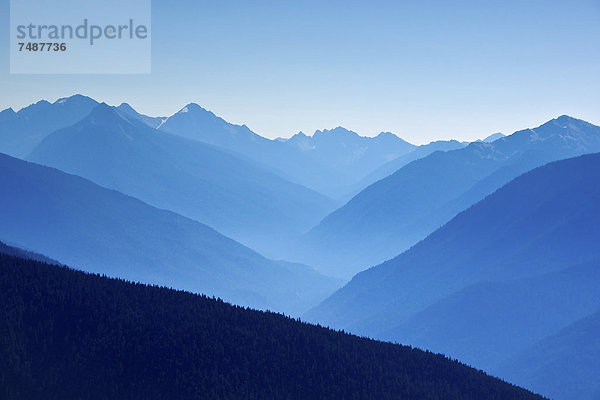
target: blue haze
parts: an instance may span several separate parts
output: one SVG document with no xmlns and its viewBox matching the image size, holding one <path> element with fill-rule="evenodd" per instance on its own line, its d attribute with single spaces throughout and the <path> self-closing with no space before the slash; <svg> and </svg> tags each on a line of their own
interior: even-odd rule
<svg viewBox="0 0 600 400">
<path fill-rule="evenodd" d="M 464 148 L 445 152 L 436 152 L 405 165 L 393 174 L 369 186 L 325 218 L 304 237 L 298 246 L 296 256 L 301 261 L 321 267 L 327 274 L 348 278 L 360 271 L 391 258 L 412 246 L 450 220 L 458 213 L 479 201 L 516 177 L 548 162 L 600 151 L 600 127 L 568 116 L 561 116 L 536 128 L 522 130 L 491 143 L 475 142 Z"/>
<path fill-rule="evenodd" d="M 0 239 L 37 252 L 75 268 L 120 278 L 216 296 L 237 304 L 298 315 L 319 301 L 338 287 L 338 282 L 320 275 L 306 266 L 271 261 L 207 226 L 166 210 L 160 210 L 129 196 L 99 186 L 79 177 L 0 154 L 0 187 L 10 191 L 10 195 L 0 197 Z"/>
<path fill-rule="evenodd" d="M 156 207 L 167 209 L 209 225 L 222 233 L 256 249 L 266 251 L 307 230 L 335 207 L 335 202 L 320 194 L 286 180 L 260 165 L 215 146 L 158 131 L 133 118 L 126 118 L 113 108 L 101 103 L 86 117 L 74 125 L 54 132 L 46 137 L 26 159 L 87 178 L 98 184 L 138 198 Z"/>
</svg>

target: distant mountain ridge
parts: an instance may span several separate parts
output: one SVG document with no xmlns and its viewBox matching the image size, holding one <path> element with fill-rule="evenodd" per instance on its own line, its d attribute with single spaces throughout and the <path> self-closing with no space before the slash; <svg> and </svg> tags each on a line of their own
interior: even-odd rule
<svg viewBox="0 0 600 400">
<path fill-rule="evenodd" d="M 352 197 L 372 184 L 391 175 L 403 167 L 411 162 L 425 157 L 437 151 L 449 151 L 459 149 L 466 147 L 469 144 L 464 142 L 459 142 L 455 140 L 451 140 L 447 141 L 435 141 L 428 144 L 417 147 L 415 150 L 407 154 L 394 159 L 384 164 L 362 179 L 352 190 Z"/>
<path fill-rule="evenodd" d="M 595 201 L 600 197 L 600 187 L 595 184 L 600 177 L 600 153 L 551 163 L 521 176 L 480 202 L 461 213 L 414 247 L 391 260 L 357 274 L 348 285 L 338 291 L 310 314 L 314 320 L 329 323 L 337 327 L 373 334 L 382 328 L 388 329 L 393 325 L 389 320 L 380 326 L 369 323 L 369 317 L 393 312 L 396 321 L 402 322 L 434 302 L 471 284 L 483 281 L 499 281 L 535 276 L 560 270 L 576 264 L 600 260 L 600 248 L 593 245 L 600 236 L 600 202 Z M 573 232 L 580 232 L 575 238 L 571 236 Z M 502 253 L 493 250 L 502 247 Z M 527 268 L 519 267 L 527 262 Z M 485 264 L 485 269 L 476 268 Z M 400 310 L 398 304 L 405 304 Z"/>
<path fill-rule="evenodd" d="M 384 163 L 409 152 L 416 147 L 390 133 L 383 133 L 374 138 L 362 137 L 356 133 L 340 127 L 330 130 L 316 131 L 313 136 L 308 136 L 300 132 L 286 140 L 273 140 L 267 139 L 253 132 L 245 125 L 234 125 L 192 102 L 170 117 L 160 126 L 160 130 L 188 138 L 219 146 L 236 152 L 273 168 L 289 179 L 334 198 L 343 197 L 348 186 L 359 181 L 361 177 Z"/>
<path fill-rule="evenodd" d="M 143 122 L 147 125 L 155 129 L 159 128 L 167 119 L 166 117 L 152 117 L 138 113 L 136 110 L 127 103 L 121 103 L 116 109 L 124 115 L 135 118 Z"/>
<path fill-rule="evenodd" d="M 221 297 L 235 303 L 258 308 L 275 310 L 297 315 L 313 305 L 338 287 L 338 282 L 301 266 L 282 266 L 262 256 L 207 226 L 169 211 L 157 209 L 139 200 L 99 186 L 83 178 L 0 154 L 0 186 L 7 196 L 0 196 L 0 239 L 11 241 L 63 263 L 89 271 L 146 283 L 158 284 Z"/>
<path fill-rule="evenodd" d="M 83 95 L 75 95 L 70 97 L 58 99 L 53 103 L 43 100 L 15 112 L 10 108 L 0 113 L 0 153 L 5 153 L 15 157 L 24 158 L 49 134 L 58 129 L 74 124 L 90 113 L 98 104 L 95 100 Z"/>
<path fill-rule="evenodd" d="M 324 196 L 299 185 L 287 181 L 260 165 L 217 147 L 152 129 L 134 118 L 123 115 L 102 103 L 88 116 L 73 126 L 52 133 L 33 151 L 28 160 L 87 178 L 100 185 L 138 198 L 156 207 L 168 209 L 206 224 L 226 235 L 269 255 L 268 251 L 277 249 L 278 240 L 284 241 L 302 233 L 335 207 L 335 203 Z"/>
<path fill-rule="evenodd" d="M 253 132 L 245 125 L 238 125 L 232 124 L 217 116 L 212 112 L 207 110 L 195 103 L 190 103 L 173 115 L 167 118 L 160 128 L 161 130 L 191 139 L 196 140 L 226 148 L 232 150 L 243 152 L 245 148 L 246 142 L 269 142 L 269 140 Z"/>
<path fill-rule="evenodd" d="M 511 367 L 502 365 L 526 352 L 538 342 L 600 309 L 600 207 L 600 152 L 550 163 L 522 175 L 463 212 L 413 247 L 395 258 L 357 274 L 348 284 L 305 315 L 308 320 L 370 337 L 414 345 L 460 359 L 476 367 L 495 373 L 506 373 Z M 552 361 L 537 353 L 535 362 L 523 367 L 523 376 L 513 373 L 498 376 L 523 384 L 536 381 L 531 368 Z M 544 388 L 538 384 L 530 387 L 544 394 L 569 393 L 571 385 L 583 380 L 565 380 Z M 584 371 L 585 359 L 580 352 L 570 355 L 583 364 L 569 366 L 575 371 Z M 598 337 L 590 343 L 572 344 L 592 349 L 600 344 Z"/>
<path fill-rule="evenodd" d="M 435 152 L 406 165 L 393 174 L 373 184 L 358 194 L 342 207 L 326 217 L 303 238 L 297 251 L 297 260 L 322 267 L 322 271 L 330 275 L 346 277 L 391 258 L 412 246 L 459 213 L 523 173 L 548 162 L 600 151 L 600 127 L 566 116 L 562 116 L 533 129 L 527 129 L 499 139 L 492 143 L 474 142 L 464 148 L 445 152 Z"/>
<path fill-rule="evenodd" d="M 383 132 L 375 137 L 364 137 L 340 127 L 330 130 L 317 131 L 310 137 L 300 132 L 288 139 L 271 140 L 254 133 L 245 125 L 232 124 L 194 103 L 190 103 L 170 117 L 152 117 L 138 113 L 129 103 L 122 103 L 116 108 L 122 115 L 141 121 L 149 127 L 217 146 L 264 165 L 285 178 L 339 200 L 347 200 L 349 193 L 355 193 L 365 187 L 361 180 L 387 162 L 407 154 L 420 147 L 410 144 L 389 132 Z M 99 102 L 82 95 L 75 95 L 70 97 L 62 98 L 51 104 L 45 101 L 41 101 L 16 113 L 10 108 L 0 112 L 0 151 L 21 158 L 27 157 L 43 139 L 53 131 L 71 126 L 86 117 Z"/>
</svg>

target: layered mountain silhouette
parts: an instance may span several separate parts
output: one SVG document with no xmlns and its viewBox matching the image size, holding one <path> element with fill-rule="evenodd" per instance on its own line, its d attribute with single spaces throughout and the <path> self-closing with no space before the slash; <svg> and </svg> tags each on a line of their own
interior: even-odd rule
<svg viewBox="0 0 600 400">
<path fill-rule="evenodd" d="M 318 265 L 327 274 L 346 277 L 391 258 L 412 246 L 459 213 L 518 176 L 545 163 L 578 155 L 600 151 L 600 127 L 566 116 L 562 116 L 537 128 L 520 131 L 491 143 L 475 142 L 462 149 L 444 152 L 436 152 L 424 158 L 411 162 L 390 176 L 373 184 L 328 216 L 303 239 L 296 255 L 297 259 L 312 265 Z"/>
<path fill-rule="evenodd" d="M 220 301 L 183 292 L 125 282 L 0 254 L 0 340 L 0 396 L 5 399 L 98 399 L 117 398 L 140 399 L 362 399 L 473 399 L 542 399 L 532 393 L 504 382 L 442 356 L 403 346 L 378 342 L 310 325 L 279 315 L 235 307 Z"/>
<path fill-rule="evenodd" d="M 30 163 L 0 154 L 0 186 L 6 194 L 0 197 L 0 239 L 13 242 L 63 263 L 96 273 L 218 296 L 238 304 L 281 311 L 295 315 L 310 307 L 335 289 L 338 282 L 322 276 L 302 266 L 281 265 L 271 261 L 207 226 L 169 211 L 157 209 L 138 200 L 115 191 L 103 188 L 87 180 L 50 168 Z"/>
<path fill-rule="evenodd" d="M 287 178 L 334 198 L 340 198 L 364 176 L 386 162 L 412 151 L 417 147 L 410 144 L 390 133 L 382 133 L 375 138 L 363 137 L 353 132 L 340 127 L 330 130 L 316 131 L 313 136 L 308 136 L 300 132 L 288 139 L 280 140 L 269 140 L 251 131 L 247 126 L 231 124 L 207 110 L 193 103 L 186 106 L 163 123 L 159 130 L 222 147 L 269 166 Z"/>
<path fill-rule="evenodd" d="M 600 163 L 600 150 L 600 127 L 567 116 L 506 136 L 497 133 L 477 142 L 439 141 L 417 147 L 386 131 L 370 139 L 342 127 L 270 141 L 243 125 L 234 125 L 192 102 L 169 118 L 144 116 L 125 102 L 114 108 L 79 94 L 53 102 L 41 101 L 16 112 L 12 108 L 0 112 L 0 154 L 0 207 L 0 266 L 11 272 L 0 293 L 13 307 L 3 307 L 0 358 L 21 361 L 0 367 L 0 383 L 15 383 L 5 397 L 33 397 L 48 393 L 75 399 L 83 392 L 60 392 L 65 385 L 57 371 L 67 371 L 85 384 L 104 388 L 98 397 L 120 397 L 115 388 L 130 389 L 123 377 L 131 378 L 140 393 L 173 393 L 183 387 L 212 398 L 294 398 L 327 398 L 346 393 L 345 398 L 530 398 L 530 394 L 439 356 L 389 344 L 377 343 L 274 316 L 236 308 L 203 297 L 86 275 L 61 267 L 37 263 L 65 264 L 91 272 L 214 296 L 242 305 L 298 316 L 340 288 L 342 281 L 321 274 L 354 279 L 305 315 L 308 320 L 362 335 L 436 351 L 556 399 L 598 398 L 598 314 L 600 307 Z M 112 340 L 111 349 L 131 349 L 132 326 L 160 326 L 165 319 L 164 335 L 142 336 L 153 344 L 136 354 L 153 368 L 146 371 L 132 360 L 99 349 Z M 72 361 L 83 355 L 99 361 L 100 370 L 79 371 Z M 196 344 L 206 342 L 216 366 L 199 365 Z M 39 327 L 83 327 L 82 337 L 51 328 L 47 342 Z M 190 300 L 189 318 L 160 307 L 173 303 L 185 310 Z M 157 337 L 169 337 L 164 347 L 156 353 Z M 195 325 L 199 313 L 210 309 L 201 326 Z M 106 336 L 108 324 L 115 322 L 115 331 Z M 147 317 L 128 325 L 135 314 Z M 127 365 L 142 368 L 127 375 Z M 117 320 L 106 319 L 117 309 Z"/>
<path fill-rule="evenodd" d="M 421 242 L 398 257 L 356 275 L 348 284 L 306 315 L 310 320 L 372 337 L 420 346 L 457 357 L 474 366 L 494 371 L 504 362 L 546 337 L 600 309 L 600 208 L 600 154 L 593 154 L 551 163 L 520 176 L 480 202 L 461 213 Z"/>
<path fill-rule="evenodd" d="M 300 132 L 288 139 L 270 140 L 251 131 L 247 126 L 232 124 L 194 103 L 189 104 L 170 117 L 153 117 L 141 114 L 127 103 L 123 103 L 116 108 L 122 116 L 142 122 L 154 129 L 210 144 L 234 152 L 239 156 L 263 165 L 282 177 L 337 199 L 347 199 L 349 193 L 355 193 L 365 187 L 361 179 L 385 163 L 418 148 L 390 133 L 383 133 L 373 138 L 360 136 L 356 133 L 340 127 L 330 130 L 316 131 L 314 135 L 308 136 Z M 25 108 L 16 113 L 10 108 L 0 112 L 0 151 L 19 158 L 26 158 L 46 136 L 58 129 L 69 127 L 85 118 L 98 104 L 95 100 L 81 95 L 60 99 L 53 103 L 42 101 Z"/>
<path fill-rule="evenodd" d="M 155 130 L 133 118 L 128 118 L 109 106 L 101 104 L 87 117 L 73 126 L 59 130 L 50 135 L 33 151 L 28 160 L 87 178 L 100 185 L 138 198 L 156 207 L 168 209 L 211 226 L 226 235 L 268 254 L 276 251 L 281 242 L 303 233 L 334 207 L 333 201 L 318 193 L 284 179 L 258 164 L 217 147 Z"/>
<path fill-rule="evenodd" d="M 53 103 L 43 100 L 22 109 L 16 113 L 10 108 L 0 113 L 0 152 L 16 157 L 24 158 L 49 134 L 58 129 L 72 125 L 86 116 L 99 104 L 88 96 L 76 95 L 68 98 L 61 98 Z"/>
<path fill-rule="evenodd" d="M 11 246 L 6 243 L 0 242 L 0 254 L 3 254 L 20 258 L 22 259 L 39 261 L 44 263 L 53 264 L 59 264 L 57 261 L 43 255 L 33 252 L 24 249 L 19 247 Z"/>
</svg>

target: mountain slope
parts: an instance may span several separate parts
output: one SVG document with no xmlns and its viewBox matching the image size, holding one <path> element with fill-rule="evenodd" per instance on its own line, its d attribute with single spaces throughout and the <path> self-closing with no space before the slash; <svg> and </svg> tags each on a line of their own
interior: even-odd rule
<svg viewBox="0 0 600 400">
<path fill-rule="evenodd" d="M 487 371 L 494 371 L 499 364 L 523 351 L 541 339 L 600 309 L 600 260 L 594 262 L 573 266 L 560 271 L 523 279 L 498 282 L 481 282 L 465 288 L 433 304 L 400 325 L 392 324 L 383 330 L 381 336 L 391 340 L 442 353 Z M 507 380 L 507 375 L 498 375 Z"/>
<path fill-rule="evenodd" d="M 167 132 L 191 139 L 218 146 L 244 154 L 248 148 L 249 143 L 267 143 L 271 141 L 251 131 L 247 126 L 231 124 L 207 110 L 194 103 L 190 103 L 175 114 L 169 117 L 160 128 L 161 131 Z"/>
<path fill-rule="evenodd" d="M 160 126 L 160 130 L 218 146 L 235 152 L 255 161 L 270 166 L 291 180 L 335 198 L 345 195 L 349 187 L 357 182 L 364 176 L 384 163 L 409 152 L 416 147 L 389 133 L 382 133 L 374 138 L 362 137 L 355 133 L 340 127 L 330 130 L 316 131 L 312 137 L 299 133 L 286 140 L 269 140 L 258 135 L 245 126 L 231 124 L 196 104 L 189 104 L 171 117 Z"/>
<path fill-rule="evenodd" d="M 247 310 L 191 294 L 88 275 L 71 270 L 0 255 L 0 302 L 8 307 L 0 307 L 0 354 L 4 361 L 0 366 L 0 392 L 5 399 L 123 398 L 134 399 L 253 399 L 474 399 L 534 399 L 539 397 L 443 357 L 402 346 L 376 342 L 302 323 L 277 315 Z"/>
<path fill-rule="evenodd" d="M 600 153 L 552 163 L 521 176 L 482 201 L 457 216 L 417 245 L 394 259 L 356 275 L 349 283 L 308 314 L 309 319 L 379 338 L 385 332 L 390 335 L 389 328 L 400 325 L 435 303 L 471 285 L 483 282 L 499 282 L 543 275 L 564 269 L 570 266 L 600 260 L 600 249 L 597 245 L 600 235 L 600 188 L 597 183 L 600 179 Z"/>
<path fill-rule="evenodd" d="M 389 176 L 411 162 L 425 157 L 437 151 L 450 151 L 466 147 L 469 144 L 456 141 L 457 140 L 450 140 L 448 141 L 436 141 L 418 147 L 409 153 L 394 159 L 382 165 L 365 177 L 357 184 L 355 186 L 352 191 L 353 196 L 374 183 Z"/>
<path fill-rule="evenodd" d="M 600 311 L 576 322 L 553 335 L 544 339 L 493 371 L 509 379 L 513 382 L 517 382 L 535 390 L 539 390 L 554 399 L 561 400 L 576 399 L 591 400 L 600 398 L 600 383 L 598 379 L 600 368 Z"/>
<path fill-rule="evenodd" d="M 322 271 L 331 275 L 348 277 L 359 271 L 393 257 L 416 243 L 451 219 L 454 215 L 480 200 L 519 175 L 548 162 L 588 153 L 600 151 L 600 127 L 567 116 L 563 116 L 537 128 L 518 132 L 490 143 L 480 142 L 471 143 L 466 148 L 447 152 L 437 152 L 408 164 L 392 175 L 368 187 L 343 206 L 328 216 L 305 237 L 297 254 L 298 260 L 323 267 Z"/>
<path fill-rule="evenodd" d="M 0 254 L 3 254 L 29 260 L 33 260 L 51 264 L 58 264 L 58 262 L 47 257 L 43 255 L 28 251 L 17 247 L 11 246 L 5 243 L 0 242 Z"/>
<path fill-rule="evenodd" d="M 307 136 L 302 133 L 298 133 L 281 144 L 288 152 L 294 150 L 303 161 L 301 165 L 312 165 L 311 175 L 302 179 L 309 180 L 316 189 L 324 193 L 329 193 L 336 198 L 346 197 L 351 188 L 364 188 L 360 182 L 363 177 L 387 162 L 411 152 L 417 147 L 388 132 L 383 132 L 375 137 L 363 137 L 354 132 L 340 127 L 330 130 L 317 131 L 311 136 Z M 300 175 L 303 171 L 296 171 L 294 175 Z M 293 165 L 287 167 L 288 171 Z"/>
<path fill-rule="evenodd" d="M 116 109 L 122 114 L 128 117 L 132 117 L 141 121 L 152 128 L 156 129 L 162 125 L 166 121 L 167 117 L 152 117 L 145 115 L 139 113 L 134 109 L 127 103 L 121 103 Z"/>
<path fill-rule="evenodd" d="M 52 104 L 44 100 L 24 108 L 16 113 L 11 108 L 0 113 L 0 152 L 21 158 L 25 157 L 49 134 L 58 129 L 72 125 L 89 114 L 98 103 L 93 99 L 80 95 L 75 95 L 70 97 L 59 99 Z"/>
<path fill-rule="evenodd" d="M 46 138 L 27 159 L 87 178 L 98 184 L 138 198 L 156 207 L 168 209 L 211 226 L 228 236 L 267 254 L 277 251 L 281 242 L 302 233 L 334 207 L 334 203 L 320 194 L 285 180 L 257 164 L 210 145 L 157 131 L 134 119 L 125 117 L 102 103 L 86 118 L 75 125 L 55 132 Z"/>
<path fill-rule="evenodd" d="M 497 133 L 490 135 L 481 141 L 491 143 L 501 138 L 505 137 L 505 135 L 501 133 Z"/>
<path fill-rule="evenodd" d="M 262 256 L 202 224 L 165 210 L 156 209 L 138 200 L 98 186 L 86 180 L 56 170 L 0 155 L 0 186 L 7 195 L 0 196 L 0 239 L 16 243 L 66 264 L 76 266 L 85 270 L 148 283 L 165 285 L 221 297 L 236 303 L 262 308 L 269 308 L 296 314 L 306 309 L 336 288 L 337 283 L 321 276 L 299 270 L 293 273 L 266 259 Z"/>
</svg>

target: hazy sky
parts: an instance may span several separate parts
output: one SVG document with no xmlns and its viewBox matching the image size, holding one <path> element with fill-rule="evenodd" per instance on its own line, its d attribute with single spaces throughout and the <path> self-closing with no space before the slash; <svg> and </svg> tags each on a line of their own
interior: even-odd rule
<svg viewBox="0 0 600 400">
<path fill-rule="evenodd" d="M 234 123 L 246 123 L 251 129 L 267 137 L 288 136 L 301 130 L 307 133 L 340 125 L 368 136 L 387 130 L 418 144 L 441 138 L 475 139 L 500 131 L 507 133 L 537 125 L 565 113 L 600 125 L 600 0 L 564 1 L 323 1 L 175 1 L 155 0 L 152 4 L 152 73 L 148 75 L 9 75 L 8 40 L 0 40 L 0 108 L 12 107 L 17 109 L 43 98 L 53 100 L 79 92 L 114 105 L 126 100 L 139 111 L 151 115 L 169 115 L 193 101 Z M 9 0 L 0 0 L 0 36 L 9 38 Z"/>
</svg>

